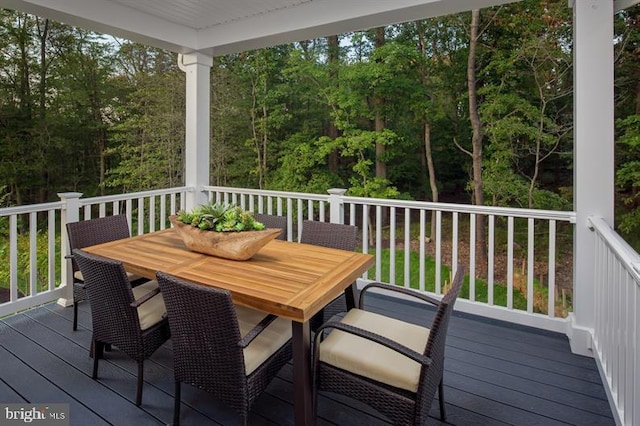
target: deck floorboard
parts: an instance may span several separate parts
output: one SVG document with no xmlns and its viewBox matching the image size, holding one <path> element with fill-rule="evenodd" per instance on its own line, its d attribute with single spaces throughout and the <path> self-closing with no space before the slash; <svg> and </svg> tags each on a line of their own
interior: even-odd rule
<svg viewBox="0 0 640 426">
<path fill-rule="evenodd" d="M 566 336 L 455 312 L 451 321 L 447 342 L 444 380 L 447 422 L 440 422 L 437 400 L 432 407 L 429 425 L 615 425 L 594 359 L 571 354 Z M 167 342 L 145 364 L 145 382 L 142 407 L 135 407 L 134 400 L 137 368 L 135 363 L 114 348 L 100 363 L 98 381 L 91 379 L 92 360 L 88 357 L 91 335 L 91 317 L 88 303 L 80 303 L 77 332 L 72 330 L 72 309 L 52 304 L 29 310 L 0 320 L 0 401 L 6 403 L 70 403 L 70 424 L 75 425 L 155 425 L 171 423 L 174 391 L 171 341 Z M 292 367 L 290 362 L 280 372 L 254 407 L 249 418 L 249 424 L 258 426 L 293 425 Z M 319 400 L 318 425 L 379 426 L 390 424 L 386 418 L 366 405 L 335 394 L 322 393 Z M 233 412 L 205 392 L 182 385 L 182 425 L 234 425 L 239 422 Z M 416 303 L 372 294 L 366 301 L 369 309 L 408 321 L 428 324 L 434 312 Z"/>
</svg>

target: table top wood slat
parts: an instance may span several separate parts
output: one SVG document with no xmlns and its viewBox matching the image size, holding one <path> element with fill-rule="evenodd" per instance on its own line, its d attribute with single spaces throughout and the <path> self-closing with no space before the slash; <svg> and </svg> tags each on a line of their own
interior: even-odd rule
<svg viewBox="0 0 640 426">
<path fill-rule="evenodd" d="M 248 261 L 233 261 L 190 251 L 173 229 L 168 229 L 86 248 L 88 252 L 123 262 L 127 271 L 153 279 L 157 271 L 162 271 L 196 283 L 227 289 L 231 292 L 234 302 L 301 322 L 307 321 L 372 266 L 374 262 L 373 255 L 278 240 L 271 241 Z"/>
</svg>

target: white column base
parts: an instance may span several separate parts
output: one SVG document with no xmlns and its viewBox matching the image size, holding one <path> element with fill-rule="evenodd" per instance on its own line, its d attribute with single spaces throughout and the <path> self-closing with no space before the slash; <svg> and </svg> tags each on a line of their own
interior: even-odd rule
<svg viewBox="0 0 640 426">
<path fill-rule="evenodd" d="M 64 307 L 68 307 L 72 306 L 74 302 L 72 297 L 71 299 L 65 298 L 59 298 L 56 303 L 61 306 Z"/>
<path fill-rule="evenodd" d="M 569 320 L 566 333 L 569 339 L 572 353 L 594 358 L 593 347 L 593 329 L 580 326 L 576 323 L 576 319 L 574 313 L 569 313 Z"/>
</svg>

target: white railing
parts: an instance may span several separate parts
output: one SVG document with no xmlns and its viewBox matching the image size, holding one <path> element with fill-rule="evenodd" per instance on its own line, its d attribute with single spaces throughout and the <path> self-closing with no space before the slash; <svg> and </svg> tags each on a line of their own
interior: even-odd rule
<svg viewBox="0 0 640 426">
<path fill-rule="evenodd" d="M 59 288 L 60 278 L 56 265 L 60 258 L 60 240 L 59 235 L 61 211 L 64 206 L 62 202 L 49 203 L 0 209 L 0 235 L 6 234 L 8 238 L 5 244 L 0 244 L 0 261 L 4 266 L 0 271 L 0 279 L 4 303 L 0 303 L 0 317 L 12 313 L 54 300 L 60 296 L 61 292 Z"/>
<path fill-rule="evenodd" d="M 146 191 L 134 193 L 96 197 L 92 198 L 80 199 L 80 206 L 81 210 L 80 219 L 85 220 L 95 217 L 102 217 L 119 213 L 127 216 L 130 229 L 133 236 L 164 229 L 170 225 L 168 217 L 180 210 L 185 208 L 185 194 L 193 189 L 185 187 L 167 189 Z"/>
<path fill-rule="evenodd" d="M 288 224 L 287 238 L 294 242 L 304 219 L 338 222 L 359 226 L 363 252 L 376 254 L 376 267 L 362 278 L 410 287 L 440 295 L 444 292 L 457 264 L 464 261 L 470 279 L 456 306 L 459 310 L 560 332 L 566 331 L 566 312 L 570 307 L 561 305 L 571 294 L 572 282 L 563 283 L 562 291 L 558 291 L 556 260 L 566 254 L 559 251 L 559 235 L 563 236 L 570 254 L 575 214 L 571 212 L 503 208 L 428 202 L 346 197 L 343 190 L 330 190 L 328 195 L 209 186 L 205 187 L 210 201 L 239 204 L 245 209 L 263 213 L 286 216 Z M 478 217 L 483 219 L 485 227 L 485 243 L 479 247 Z M 573 271 L 564 271 L 563 276 L 571 279 Z M 431 229 L 429 221 L 432 217 L 436 225 Z M 498 270 L 495 265 L 505 265 Z M 433 228 L 435 235 L 428 235 Z"/>
<path fill-rule="evenodd" d="M 0 237 L 6 236 L 6 240 L 0 242 L 0 261 L 5 268 L 0 267 L 0 317 L 59 299 L 63 303 L 68 303 L 71 295 L 66 285 L 71 279 L 69 274 L 68 261 L 65 257 L 68 247 L 65 224 L 71 221 L 87 219 L 122 213 L 127 215 L 132 234 L 136 235 L 165 228 L 169 225 L 168 216 L 185 207 L 185 195 L 191 188 L 182 187 L 110 196 L 81 199 L 81 193 L 70 193 L 60 194 L 62 201 L 51 203 L 5 208 L 0 208 Z"/>
<path fill-rule="evenodd" d="M 595 357 L 609 397 L 620 425 L 640 425 L 640 257 L 616 232 L 611 229 L 603 219 L 591 217 L 589 221 L 596 236 L 594 275 L 595 279 L 595 317 L 593 335 L 593 348 Z"/>
<path fill-rule="evenodd" d="M 562 299 L 558 294 L 556 259 L 563 254 L 558 250 L 558 234 L 570 238 L 575 215 L 569 212 L 498 208 L 427 202 L 346 197 L 343 190 L 330 190 L 327 195 L 210 186 L 205 188 L 210 200 L 238 204 L 247 210 L 286 216 L 288 223 L 287 239 L 296 242 L 304 218 L 359 225 L 362 251 L 376 255 L 376 265 L 364 278 L 410 287 L 439 295 L 443 293 L 458 263 L 465 263 L 469 278 L 457 308 L 469 312 L 556 331 L 564 331 L 564 315 L 555 313 Z M 76 193 L 61 194 L 62 202 L 42 205 L 0 209 L 0 220 L 6 219 L 9 237 L 4 262 L 9 265 L 8 282 L 9 294 L 8 301 L 0 305 L 0 316 L 56 299 L 62 285 L 69 280 L 65 255 L 67 250 L 65 222 L 121 213 L 126 214 L 133 236 L 169 227 L 168 216 L 185 207 L 186 192 L 193 190 L 186 187 L 83 199 Z M 479 247 L 478 217 L 483 218 L 485 243 Z"/>
</svg>

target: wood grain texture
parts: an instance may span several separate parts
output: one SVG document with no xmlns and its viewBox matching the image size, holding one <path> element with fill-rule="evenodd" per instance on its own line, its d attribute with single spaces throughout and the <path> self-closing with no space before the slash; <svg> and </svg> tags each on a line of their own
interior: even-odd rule
<svg viewBox="0 0 640 426">
<path fill-rule="evenodd" d="M 332 300 L 374 264 L 373 255 L 278 240 L 271 241 L 249 260 L 243 261 L 230 260 L 190 251 L 174 229 L 165 230 L 85 248 L 91 253 L 123 262 L 126 270 L 153 279 L 157 271 L 163 271 L 186 280 L 229 290 L 236 303 L 288 318 L 300 322 L 305 322 Z"/>
</svg>

